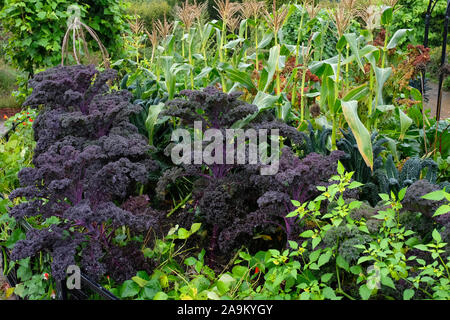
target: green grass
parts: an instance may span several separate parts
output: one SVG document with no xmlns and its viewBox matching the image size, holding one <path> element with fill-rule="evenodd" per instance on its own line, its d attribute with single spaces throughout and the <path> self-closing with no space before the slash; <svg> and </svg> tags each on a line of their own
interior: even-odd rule
<svg viewBox="0 0 450 320">
<path fill-rule="evenodd" d="M 16 89 L 16 79 L 18 74 L 16 70 L 13 69 L 2 61 L 0 61 L 0 108 L 10 108 L 19 107 L 19 104 L 14 97 L 11 96 L 12 91 Z"/>
<path fill-rule="evenodd" d="M 163 19 L 165 14 L 169 19 L 172 13 L 172 8 L 166 0 L 152 0 L 148 1 L 136 0 L 132 0 L 127 3 L 129 3 L 128 14 L 132 15 L 137 14 L 144 22 L 146 27 L 150 30 L 152 25 L 153 21 L 159 19 Z"/>
</svg>

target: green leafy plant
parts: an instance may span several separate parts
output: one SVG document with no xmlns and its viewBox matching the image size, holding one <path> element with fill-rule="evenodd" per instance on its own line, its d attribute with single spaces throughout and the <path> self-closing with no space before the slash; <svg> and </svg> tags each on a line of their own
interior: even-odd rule
<svg viewBox="0 0 450 320">
<path fill-rule="evenodd" d="M 171 15 L 171 11 L 172 7 L 168 3 L 167 1 L 161 0 L 154 0 L 148 1 L 138 0 L 134 0 L 128 4 L 127 10 L 128 14 L 133 15 L 138 15 L 145 23 L 147 28 L 151 28 L 155 20 L 161 19 L 165 16 L 169 17 Z"/>
<path fill-rule="evenodd" d="M 17 175 L 21 169 L 30 165 L 31 164 L 35 143 L 33 139 L 33 131 L 32 126 L 37 114 L 36 110 L 27 109 L 10 118 L 4 123 L 7 130 L 14 128 L 9 135 L 7 140 L 5 139 L 0 139 L 0 194 L 8 195 L 13 189 L 19 186 L 19 181 Z"/>
<path fill-rule="evenodd" d="M 15 67 L 28 73 L 32 76 L 36 70 L 42 67 L 49 67 L 57 65 L 61 60 L 61 49 L 62 41 L 66 28 L 66 24 L 69 18 L 74 12 L 68 10 L 70 3 L 63 0 L 28 1 L 6 0 L 0 15 L 3 26 L 11 33 L 7 49 L 7 53 Z M 120 53 L 122 49 L 122 41 L 121 34 L 127 27 L 124 17 L 124 9 L 122 1 L 109 0 L 79 1 L 81 19 L 97 32 L 102 42 L 113 56 Z"/>
</svg>

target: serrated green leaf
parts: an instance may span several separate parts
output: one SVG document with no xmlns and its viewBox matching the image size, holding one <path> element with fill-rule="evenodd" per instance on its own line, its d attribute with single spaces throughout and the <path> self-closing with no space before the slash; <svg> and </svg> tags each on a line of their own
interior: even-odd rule
<svg viewBox="0 0 450 320">
<path fill-rule="evenodd" d="M 201 225 L 201 223 L 195 223 L 193 224 L 192 224 L 191 228 L 191 232 L 192 234 L 196 232 L 200 229 Z"/>
<path fill-rule="evenodd" d="M 290 240 L 288 241 L 290 246 L 293 250 L 297 250 L 298 248 L 298 243 L 294 241 Z"/>
<path fill-rule="evenodd" d="M 443 199 L 444 199 L 445 195 L 443 190 L 438 190 L 429 193 L 422 196 L 422 198 L 429 200 L 440 201 Z"/>
<path fill-rule="evenodd" d="M 308 238 L 314 235 L 315 234 L 313 230 L 307 230 L 303 232 L 300 235 L 300 237 Z"/>
<path fill-rule="evenodd" d="M 285 216 L 288 218 L 294 217 L 298 216 L 298 212 L 297 211 L 293 211 L 289 213 Z"/>
<path fill-rule="evenodd" d="M 320 267 L 325 264 L 328 263 L 332 255 L 332 251 L 330 250 L 328 250 L 320 256 L 317 263 L 319 267 Z"/>
<path fill-rule="evenodd" d="M 329 287 L 325 287 L 322 292 L 324 297 L 324 298 L 332 300 L 336 300 L 338 299 L 333 289 Z"/>
<path fill-rule="evenodd" d="M 190 266 L 194 265 L 197 261 L 198 260 L 193 257 L 188 257 L 188 258 L 184 260 L 184 263 L 189 266 Z"/>
<path fill-rule="evenodd" d="M 321 277 L 321 282 L 326 283 L 332 278 L 333 274 L 334 273 L 325 273 L 327 274 L 323 274 Z"/>
<path fill-rule="evenodd" d="M 390 277 L 381 275 L 381 283 L 384 285 L 389 287 L 393 289 L 396 289 L 395 285 L 393 281 Z"/>
<path fill-rule="evenodd" d="M 360 295 L 363 300 L 368 300 L 370 298 L 372 291 L 373 290 L 369 289 L 365 284 L 361 286 L 360 285 L 359 291 Z"/>
<path fill-rule="evenodd" d="M 433 217 L 439 216 L 447 213 L 450 212 L 450 206 L 448 205 L 443 205 L 439 207 L 434 214 Z"/>
<path fill-rule="evenodd" d="M 362 268 L 361 267 L 357 265 L 358 266 L 353 266 L 349 268 L 350 272 L 355 275 L 359 275 L 362 271 Z"/>
<path fill-rule="evenodd" d="M 125 280 L 121 287 L 120 294 L 120 296 L 123 298 L 134 297 L 139 294 L 140 290 L 140 289 L 139 285 L 135 282 L 131 280 Z"/>
<path fill-rule="evenodd" d="M 432 233 L 432 236 L 435 241 L 439 243 L 442 242 L 442 239 L 440 234 L 435 228 Z"/>
<path fill-rule="evenodd" d="M 338 266 L 339 267 L 347 271 L 349 271 L 349 265 L 347 261 L 340 255 L 338 255 L 336 259 L 336 263 Z"/>
<path fill-rule="evenodd" d="M 179 239 L 186 239 L 190 236 L 190 232 L 184 228 L 180 228 L 178 231 L 178 235 Z"/>
<path fill-rule="evenodd" d="M 147 284 L 148 281 L 144 279 L 137 276 L 133 276 L 135 277 L 132 277 L 132 280 L 136 283 L 142 288 L 143 287 Z"/>
<path fill-rule="evenodd" d="M 406 300 L 410 300 L 414 295 L 415 294 L 414 290 L 410 289 L 406 289 L 405 291 L 404 289 L 403 295 L 403 299 Z"/>
<path fill-rule="evenodd" d="M 157 293 L 156 293 L 153 299 L 154 300 L 166 300 L 168 299 L 168 295 L 165 293 L 161 291 Z"/>
<path fill-rule="evenodd" d="M 320 242 L 321 242 L 321 238 L 319 237 L 315 237 L 317 238 L 313 238 L 312 241 L 312 249 L 315 249 Z"/>
<path fill-rule="evenodd" d="M 317 260 L 320 255 L 321 250 L 320 252 L 320 250 L 315 250 L 317 251 L 313 251 L 309 256 L 310 262 L 313 262 Z"/>
<path fill-rule="evenodd" d="M 348 187 L 346 188 L 351 189 L 352 189 L 360 187 L 364 185 L 364 184 L 357 181 L 352 181 Z"/>
</svg>

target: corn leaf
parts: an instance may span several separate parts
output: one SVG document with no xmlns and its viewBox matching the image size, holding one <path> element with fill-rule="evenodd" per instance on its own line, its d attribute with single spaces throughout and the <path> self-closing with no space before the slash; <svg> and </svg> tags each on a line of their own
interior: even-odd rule
<svg viewBox="0 0 450 320">
<path fill-rule="evenodd" d="M 368 167 L 370 167 L 373 171 L 373 153 L 370 133 L 360 120 L 357 112 L 358 102 L 354 100 L 349 101 L 341 101 L 342 110 L 345 118 L 357 142 L 358 149 Z"/>
</svg>

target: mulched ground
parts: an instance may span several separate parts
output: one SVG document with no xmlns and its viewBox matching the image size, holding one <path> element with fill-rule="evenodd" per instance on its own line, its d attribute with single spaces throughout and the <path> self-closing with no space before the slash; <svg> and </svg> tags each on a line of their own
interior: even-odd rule
<svg viewBox="0 0 450 320">
<path fill-rule="evenodd" d="M 435 117 L 436 111 L 438 92 L 438 85 L 435 83 L 430 82 L 432 81 L 428 81 L 428 86 L 431 88 L 427 93 L 429 100 L 425 105 L 426 108 L 431 110 L 431 115 Z M 450 118 L 450 91 L 444 91 L 443 89 L 442 94 L 441 110 L 440 119 L 445 119 Z"/>
</svg>

